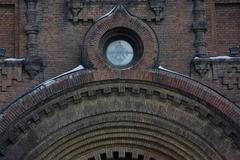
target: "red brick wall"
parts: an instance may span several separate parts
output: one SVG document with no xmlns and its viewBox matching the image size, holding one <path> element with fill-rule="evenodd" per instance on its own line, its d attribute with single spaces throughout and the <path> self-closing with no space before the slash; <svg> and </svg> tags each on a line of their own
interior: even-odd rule
<svg viewBox="0 0 240 160">
<path fill-rule="evenodd" d="M 14 5 L 6 4 L 0 4 L 0 48 L 5 48 L 7 53 L 6 56 L 13 56 L 15 53 L 15 9 Z"/>
<path fill-rule="evenodd" d="M 192 14 L 193 8 L 193 2 L 191 1 L 168 0 L 166 4 L 166 9 L 165 7 L 163 14 L 165 19 L 158 25 L 151 22 L 150 24 L 157 34 L 159 40 L 160 50 L 160 62 L 163 67 L 185 74 L 189 74 L 189 65 L 195 53 L 195 49 L 193 45 L 194 41 L 194 34 L 191 29 L 191 27 L 193 20 Z"/>
<path fill-rule="evenodd" d="M 46 58 L 48 67 L 45 71 L 45 78 L 49 78 L 68 70 L 79 64 L 80 60 L 80 46 L 83 40 L 83 36 L 92 24 L 91 22 L 81 22 L 74 25 L 66 19 L 66 6 L 63 0 L 56 3 L 53 1 L 43 1 L 40 6 L 40 13 L 42 13 L 40 20 L 39 46 L 41 55 Z M 184 1 L 168 0 L 166 7 L 164 10 L 164 19 L 159 26 L 154 23 L 156 22 L 147 22 L 155 31 L 159 39 L 160 47 L 160 60 L 163 66 L 176 71 L 186 74 L 190 73 L 189 65 L 196 49 L 193 47 L 194 35 L 191 30 L 193 5 L 192 1 Z M 92 19 L 96 20 L 103 15 L 110 11 L 115 6 L 110 4 L 103 6 L 91 3 L 91 5 L 87 5 L 80 13 L 84 19 Z M 126 5 L 131 13 L 142 18 L 149 17 L 155 17 L 147 3 L 142 2 L 138 5 Z M 169 63 L 170 61 L 174 63 Z"/>
<path fill-rule="evenodd" d="M 80 48 L 85 34 L 93 23 L 90 19 L 94 21 L 111 10 L 115 6 L 112 4 L 106 4 L 96 3 L 86 4 L 80 14 L 84 21 L 74 24 L 67 19 L 67 8 L 65 0 L 43 1 L 39 0 L 38 5 L 39 14 L 37 19 L 39 26 L 38 42 L 39 56 L 43 58 L 44 63 L 46 66 L 43 73 L 32 81 L 23 71 L 24 80 L 21 84 L 13 82 L 12 86 L 8 88 L 7 92 L 0 92 L 0 106 L 6 104 L 11 100 L 22 94 L 35 84 L 53 77 L 71 69 L 80 64 Z M 164 67 L 190 76 L 190 63 L 195 54 L 195 49 L 193 45 L 195 37 L 192 30 L 193 14 L 193 0 L 167 0 L 163 13 L 164 20 L 158 26 L 154 21 L 147 22 L 154 30 L 159 40 L 160 52 L 160 64 Z M 240 44 L 240 31 L 239 27 L 240 23 L 240 12 L 238 0 L 231 0 L 231 5 L 226 3 L 230 1 L 217 0 L 222 2 L 215 5 L 215 1 L 211 0 L 205 0 L 206 13 L 206 17 L 208 25 L 208 31 L 206 32 L 207 50 L 209 56 L 222 55 L 228 52 L 228 48 L 236 46 Z M 8 56 L 18 55 L 21 57 L 26 56 L 27 37 L 24 29 L 26 22 L 26 6 L 24 1 L 6 0 L 0 0 L 0 15 L 4 14 L 7 18 L 1 15 L 0 32 L 0 47 L 6 48 Z M 132 14 L 144 19 L 149 18 L 154 18 L 154 14 L 151 9 L 147 1 L 140 1 L 138 5 L 128 4 L 127 7 Z M 210 86 L 214 86 L 214 81 L 208 79 L 204 81 Z M 223 93 L 221 86 L 216 89 Z M 0 75 L 0 84 L 1 82 L 1 73 Z M 229 95 L 227 92 L 225 95 Z"/>
<path fill-rule="evenodd" d="M 228 51 L 229 53 L 229 48 L 233 47 L 237 47 L 240 46 L 240 3 L 236 4 L 235 3 L 231 4 L 226 4 L 222 3 L 224 4 L 216 4 L 216 28 L 217 36 L 216 40 L 217 44 L 217 52 L 220 54 L 226 54 Z"/>
</svg>

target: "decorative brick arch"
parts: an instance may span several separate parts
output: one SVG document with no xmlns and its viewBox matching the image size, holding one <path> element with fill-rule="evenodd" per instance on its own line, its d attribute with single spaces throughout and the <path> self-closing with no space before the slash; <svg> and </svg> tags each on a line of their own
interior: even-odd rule
<svg viewBox="0 0 240 160">
<path fill-rule="evenodd" d="M 89 70 L 80 70 L 45 82 L 16 100 L 7 107 L 1 113 L 0 121 L 1 147 L 1 154 L 4 158 L 5 153 L 9 156 L 9 152 L 13 156 L 17 156 L 17 154 L 12 154 L 12 151 L 16 150 L 19 144 L 18 140 L 21 139 L 21 135 L 27 133 L 29 139 L 22 142 L 34 146 L 34 133 L 32 136 L 32 127 L 34 128 L 42 118 L 42 116 L 49 116 L 54 113 L 55 108 L 64 108 L 68 106 L 68 103 L 81 103 L 83 97 L 87 97 L 87 99 L 94 99 L 99 95 L 108 95 L 112 92 L 116 92 L 121 95 L 128 91 L 131 94 L 144 95 L 144 97 L 156 97 L 171 103 L 167 105 L 174 104 L 174 106 L 184 106 L 185 109 L 198 114 L 198 116 L 207 120 L 213 125 L 220 129 L 224 136 L 229 137 L 235 145 L 239 145 L 239 108 L 221 95 L 206 86 L 187 77 L 164 70 L 147 71 L 133 70 L 103 70 L 99 71 Z M 209 136 L 209 141 L 217 146 L 222 146 L 229 147 L 229 145 L 223 144 L 219 144 L 216 142 L 222 143 L 221 140 Z M 154 113 L 159 111 L 149 111 L 147 106 L 144 106 L 145 111 L 140 111 L 145 114 Z M 172 116 L 172 118 L 181 117 L 184 119 L 184 115 L 178 114 L 176 110 L 172 112 L 177 114 Z M 158 87 L 163 88 L 164 91 L 157 90 Z M 83 114 L 87 111 L 86 114 L 93 111 L 91 111 L 84 110 Z M 93 109 L 94 114 L 99 109 Z M 202 132 L 196 128 L 196 132 Z M 182 121 L 188 123 L 186 119 Z M 224 152 L 219 147 L 220 152 Z M 237 153 L 229 152 L 233 155 Z M 146 85 L 151 87 L 143 87 Z M 202 127 L 201 130 L 206 131 Z M 84 91 L 79 92 L 79 89 Z M 169 93 L 174 91 L 174 94 Z M 209 153 L 209 155 L 215 155 L 210 153 Z M 67 117 L 72 115 L 68 114 Z M 177 122 L 177 119 L 173 120 Z M 170 116 L 171 112 L 168 113 Z"/>
<path fill-rule="evenodd" d="M 153 29 L 139 18 L 134 16 L 130 13 L 128 11 L 123 5 L 118 5 L 109 12 L 109 13 L 100 18 L 89 30 L 86 34 L 83 42 L 82 59 L 84 66 L 90 68 L 92 67 L 100 69 L 104 69 L 109 68 L 104 58 L 103 54 L 103 48 L 102 44 L 106 37 L 105 35 L 110 32 L 111 36 L 115 34 L 120 33 L 121 31 L 130 37 L 135 37 L 136 35 L 138 40 L 135 40 L 142 44 L 138 45 L 142 47 L 143 52 L 139 61 L 131 68 L 146 69 L 150 69 L 154 66 L 158 66 L 159 60 L 159 51 L 158 40 L 156 35 Z"/>
</svg>

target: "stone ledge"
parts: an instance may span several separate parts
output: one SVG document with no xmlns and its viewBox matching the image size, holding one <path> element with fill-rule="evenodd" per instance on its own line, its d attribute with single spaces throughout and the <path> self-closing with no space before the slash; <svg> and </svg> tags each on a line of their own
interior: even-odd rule
<svg viewBox="0 0 240 160">
<path fill-rule="evenodd" d="M 0 60 L 0 88 L 1 86 L 0 92 L 6 92 L 8 87 L 11 87 L 13 85 L 13 81 L 16 80 L 18 82 L 22 82 L 23 73 L 22 72 L 22 67 L 23 69 L 25 59 L 13 58 L 3 58 L 1 59 Z"/>
<path fill-rule="evenodd" d="M 192 65 L 195 72 L 202 78 L 203 78 L 208 74 L 206 73 L 211 72 L 212 74 L 212 79 L 215 80 L 221 77 L 229 79 L 227 80 L 228 84 L 226 84 L 227 85 L 231 85 L 230 82 L 236 80 L 236 82 L 232 82 L 232 84 L 234 84 L 238 86 L 240 86 L 239 78 L 239 74 L 233 74 L 236 73 L 240 73 L 240 57 L 220 56 L 216 56 L 218 57 L 207 57 L 203 58 L 195 57 L 192 61 Z M 223 84 L 225 86 L 224 82 Z M 237 88 L 240 89 L 240 87 Z"/>
<path fill-rule="evenodd" d="M 201 58 L 199 57 L 195 57 L 193 60 L 193 62 L 214 62 L 212 63 L 217 62 L 240 62 L 240 57 L 236 57 L 224 56 L 218 56 L 214 57 L 205 57 Z"/>
<path fill-rule="evenodd" d="M 23 77 L 24 71 L 32 78 L 33 78 L 43 70 L 43 63 L 41 58 L 36 56 L 32 57 L 20 58 L 0 58 L 0 88 L 1 86 L 0 92 L 6 92 L 8 87 L 12 87 L 13 85 L 13 81 L 21 82 L 23 81 Z"/>
</svg>

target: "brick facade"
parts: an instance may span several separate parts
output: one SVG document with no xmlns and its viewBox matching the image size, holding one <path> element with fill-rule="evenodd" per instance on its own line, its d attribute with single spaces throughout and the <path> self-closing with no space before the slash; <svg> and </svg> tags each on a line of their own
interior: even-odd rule
<svg viewBox="0 0 240 160">
<path fill-rule="evenodd" d="M 228 48 L 230 48 L 234 46 L 239 46 L 240 42 L 240 37 L 238 33 L 235 32 L 240 30 L 240 24 L 239 16 L 240 5 L 238 4 L 234 4 L 218 3 L 215 5 L 216 11 L 216 22 L 217 42 L 217 49 L 216 51 L 220 54 L 224 54 L 228 53 Z"/>
<path fill-rule="evenodd" d="M 15 45 L 15 11 L 14 5 L 8 4 L 5 5 L 1 5 L 0 7 L 1 21 L 1 34 L 0 32 L 1 38 L 1 44 L 2 48 L 5 48 L 8 52 L 8 56 L 14 56 L 15 50 L 14 51 Z"/>
<path fill-rule="evenodd" d="M 58 108 L 67 108 L 65 113 L 72 112 L 69 106 L 77 107 L 73 104 L 80 104 L 81 99 L 76 95 L 90 99 L 99 98 L 93 106 L 105 102 L 100 98 L 110 94 L 110 98 L 122 99 L 115 95 L 129 95 L 135 101 L 133 94 L 144 97 L 142 102 L 138 102 L 140 106 L 145 106 L 145 100 L 148 105 L 157 105 L 158 101 L 154 99 L 152 103 L 147 100 L 148 96 L 163 99 L 168 102 L 162 105 L 185 106 L 187 107 L 174 110 L 175 116 L 182 120 L 184 125 L 194 130 L 199 136 L 208 136 L 207 130 L 209 126 L 203 125 L 206 121 L 216 126 L 216 133 L 209 133 L 208 142 L 214 145 L 207 154 L 211 155 L 211 151 L 215 147 L 218 152 L 223 152 L 220 157 L 214 152 L 212 159 L 220 159 L 222 155 L 226 159 L 235 160 L 240 154 L 238 149 L 240 140 L 239 134 L 240 119 L 239 121 L 240 90 L 240 0 L 234 0 L 124 0 L 117 2 L 117 0 L 20 0 L 0 0 L 0 48 L 6 49 L 5 55 L 0 56 L 0 135 L 4 135 L 0 142 L 0 159 L 6 155 L 10 159 L 20 158 L 27 148 L 15 155 L 10 155 L 19 149 L 15 142 L 29 142 L 29 146 L 36 147 L 32 136 L 36 136 L 40 141 L 42 137 L 30 129 L 32 125 L 41 130 L 48 121 L 44 118 L 56 110 L 56 116 L 63 113 Z M 138 54 L 131 65 L 125 68 L 117 69 L 111 66 L 104 55 L 104 48 L 110 37 L 127 37 L 134 43 Z M 206 127 L 206 130 L 199 130 L 189 121 L 185 121 L 181 113 L 189 118 L 196 113 L 199 117 L 195 119 L 199 126 Z M 80 65 L 84 67 L 84 71 L 70 72 L 56 78 L 52 78 Z M 97 86 L 102 83 L 106 88 L 82 91 L 81 87 Z M 219 135 L 227 137 L 222 147 L 217 148 Z M 80 155 L 90 160 L 97 159 L 97 150 L 95 155 Z M 28 159 L 44 156 L 34 152 L 34 154 L 24 156 Z M 143 154 L 141 149 L 130 149 L 132 154 Z M 159 88 L 165 88 L 167 94 L 163 94 L 152 88 Z M 103 160 L 111 159 L 111 153 L 106 151 Z M 63 120 L 58 123 L 64 127 L 70 123 Z M 172 114 L 168 112 L 170 121 L 177 121 Z M 29 133 L 26 139 L 18 139 L 24 133 Z M 125 107 L 119 103 L 113 112 L 119 112 L 118 107 Z M 124 87 L 109 87 L 118 83 Z M 142 111 L 145 113 L 154 112 L 154 109 Z M 161 112 L 155 111 L 159 117 L 164 117 Z M 195 147 L 199 147 L 203 140 L 199 140 Z M 17 130 L 16 134 L 9 136 L 5 133 L 13 133 Z M 81 89 L 81 95 L 74 92 Z M 189 143 L 193 143 L 195 139 L 189 139 Z M 10 145 L 14 144 L 12 149 L 8 152 Z M 218 138 L 210 140 L 212 135 Z M 138 110 L 133 108 L 133 115 Z M 50 135 L 50 129 L 45 133 Z M 149 160 L 155 160 L 150 155 Z M 128 158 L 124 150 L 124 157 Z M 145 81 L 148 87 L 144 88 Z M 192 99 L 191 103 L 185 100 Z M 118 155 L 122 154 L 119 148 Z M 39 120 L 41 125 L 36 125 Z M 230 54 L 229 48 L 233 48 Z M 131 86 L 133 82 L 137 86 Z M 194 107 L 194 103 L 200 104 Z M 84 109 L 83 113 L 88 114 Z M 165 153 L 160 156 L 164 157 Z M 123 111 L 127 111 L 127 107 Z"/>
<path fill-rule="evenodd" d="M 87 2 L 80 7 L 77 17 L 73 20 L 70 1 L 59 0 L 57 1 L 48 1 L 38 2 L 36 8 L 38 11 L 36 22 L 39 29 L 37 36 L 37 49 L 38 54 L 43 60 L 45 68 L 39 77 L 38 73 L 37 81 L 31 84 L 36 84 L 66 71 L 78 65 L 81 61 L 80 57 L 81 53 L 81 46 L 83 42 L 83 37 L 92 24 L 96 22 L 98 18 L 110 11 L 114 6 L 114 1 L 102 2 Z M 161 65 L 167 68 L 190 76 L 190 64 L 195 54 L 194 40 L 195 42 L 194 33 L 192 30 L 194 3 L 191 1 L 183 1 L 185 2 L 170 0 L 165 2 L 159 22 L 156 19 L 153 5 L 151 6 L 148 1 L 144 0 L 137 2 L 125 2 L 130 13 L 139 17 L 152 27 L 158 39 L 160 48 L 159 60 Z M 219 1 L 213 2 L 210 0 L 204 2 L 206 22 L 207 22 L 206 43 L 206 55 L 213 56 L 227 55 L 229 47 L 239 47 L 239 24 L 238 20 L 239 14 L 239 5 L 238 1 Z M 26 3 L 22 1 L 18 2 L 14 1 L 1 1 L 1 10 L 4 14 L 2 18 L 6 17 L 1 24 L 1 46 L 7 50 L 6 57 L 25 57 L 29 55 L 27 51 L 26 14 Z M 225 96 L 229 96 L 234 102 L 239 103 L 231 94 L 226 93 Z M 1 106 L 8 104 L 4 98 L 1 101 Z M 216 83 L 208 79 L 208 83 L 211 87 Z M 2 98 L 8 94 L 4 92 L 1 92 Z M 16 94 L 18 95 L 24 94 L 24 90 Z M 18 90 L 17 88 L 22 86 L 14 85 L 15 89 Z M 206 79 L 197 79 L 201 81 L 206 81 Z M 32 88 L 30 84 L 27 88 Z M 16 95 L 14 93 L 12 100 Z"/>
</svg>

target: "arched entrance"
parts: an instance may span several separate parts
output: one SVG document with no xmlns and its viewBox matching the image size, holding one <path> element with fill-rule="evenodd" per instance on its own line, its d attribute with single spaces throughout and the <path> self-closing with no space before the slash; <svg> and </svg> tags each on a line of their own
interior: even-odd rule
<svg viewBox="0 0 240 160">
<path fill-rule="evenodd" d="M 238 127 L 239 109 L 224 97 L 203 85 L 183 76 L 163 70 L 153 71 L 130 71 L 126 70 L 113 72 L 108 70 L 96 71 L 79 70 L 48 81 L 40 85 L 24 96 L 19 98 L 4 111 L 1 118 L 1 141 L 4 146 L 1 159 L 47 160 L 56 159 L 72 160 L 76 159 L 91 160 L 123 160 L 128 159 L 139 160 L 143 159 L 152 160 L 183 160 L 187 159 L 206 160 L 217 160 L 232 159 L 237 157 Z"/>
</svg>

